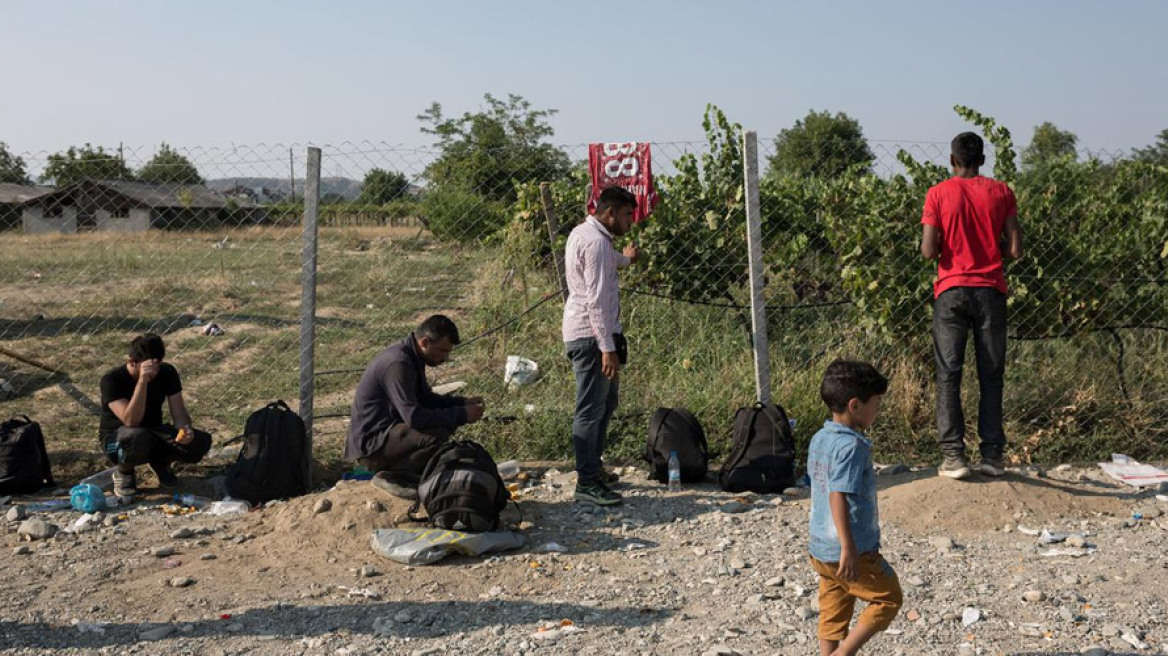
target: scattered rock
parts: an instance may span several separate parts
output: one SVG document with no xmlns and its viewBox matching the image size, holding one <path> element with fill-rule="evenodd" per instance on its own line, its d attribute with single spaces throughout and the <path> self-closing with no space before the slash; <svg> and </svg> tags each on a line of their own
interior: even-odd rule
<svg viewBox="0 0 1168 656">
<path fill-rule="evenodd" d="M 385 507 L 380 501 L 374 500 L 370 500 L 366 502 L 366 508 L 372 512 L 381 513 L 386 511 Z"/>
<path fill-rule="evenodd" d="M 1080 652 L 1082 656 L 1108 656 L 1109 653 L 1107 649 L 1101 646 L 1093 645 L 1085 648 Z"/>
<path fill-rule="evenodd" d="M 371 566 L 362 566 L 359 571 L 359 575 L 364 578 L 375 577 L 381 574 L 377 569 Z"/>
<path fill-rule="evenodd" d="M 734 569 L 739 570 L 745 569 L 748 566 L 745 560 L 739 557 L 732 557 L 729 562 L 729 566 Z"/>
<path fill-rule="evenodd" d="M 19 545 L 13 548 L 13 555 L 27 555 L 32 553 L 31 549 L 26 545 Z"/>
<path fill-rule="evenodd" d="M 203 561 L 215 560 L 218 557 L 212 553 L 205 553 L 200 555 L 199 559 Z"/>
<path fill-rule="evenodd" d="M 195 533 L 189 528 L 183 527 L 171 533 L 170 536 L 171 539 L 186 539 L 192 537 Z"/>
<path fill-rule="evenodd" d="M 739 652 L 724 644 L 713 644 L 708 650 L 702 652 L 702 656 L 740 656 Z"/>
<path fill-rule="evenodd" d="M 175 549 L 170 546 L 164 546 L 162 547 L 157 547 L 151 550 L 150 553 L 153 556 L 159 558 L 164 558 L 172 555 L 175 553 Z"/>
<path fill-rule="evenodd" d="M 929 539 L 930 544 L 936 549 L 942 551 L 949 551 L 955 548 L 955 544 L 951 537 L 947 536 L 934 536 Z"/>
<path fill-rule="evenodd" d="M 172 625 L 164 625 L 141 632 L 139 635 L 140 640 L 155 641 L 165 639 L 177 631 L 176 627 Z"/>
<path fill-rule="evenodd" d="M 732 500 L 721 505 L 719 509 L 724 513 L 735 514 L 744 512 L 750 509 L 750 505 L 737 500 Z"/>
<path fill-rule="evenodd" d="M 920 619 L 921 616 L 919 612 L 915 610 L 911 610 L 906 613 L 906 620 L 910 622 L 914 622 Z"/>
<path fill-rule="evenodd" d="M 1043 601 L 1047 598 L 1043 591 L 1031 589 L 1024 592 L 1022 596 L 1024 600 L 1031 603 L 1035 603 Z"/>
<path fill-rule="evenodd" d="M 332 506 L 332 502 L 328 499 L 319 499 L 313 507 L 313 511 L 315 514 L 319 514 L 327 512 L 331 510 Z"/>
<path fill-rule="evenodd" d="M 1073 548 L 1082 548 L 1086 546 L 1086 542 L 1084 537 L 1076 534 L 1068 536 L 1065 542 L 1066 545 Z"/>
<path fill-rule="evenodd" d="M 24 520 L 20 525 L 18 529 L 18 534 L 30 540 L 38 540 L 47 539 L 53 536 L 57 531 L 57 527 L 41 519 L 35 517 Z"/>
<path fill-rule="evenodd" d="M 19 505 L 14 505 L 6 512 L 6 520 L 9 522 L 15 522 L 24 520 L 26 517 L 26 512 L 23 506 Z"/>
<path fill-rule="evenodd" d="M 924 579 L 917 575 L 913 575 L 907 579 L 907 583 L 915 587 L 921 587 L 926 585 L 929 583 Z"/>
<path fill-rule="evenodd" d="M 168 583 L 170 587 L 179 588 L 183 588 L 191 586 L 196 582 L 194 578 L 183 576 L 185 577 L 176 577 L 169 580 Z"/>
</svg>

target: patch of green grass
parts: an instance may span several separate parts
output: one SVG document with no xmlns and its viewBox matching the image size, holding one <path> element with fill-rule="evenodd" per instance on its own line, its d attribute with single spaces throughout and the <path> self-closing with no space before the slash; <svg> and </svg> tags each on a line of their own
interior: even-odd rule
<svg viewBox="0 0 1168 656">
<path fill-rule="evenodd" d="M 99 376 L 123 360 L 126 345 L 136 332 L 165 329 L 170 359 L 180 369 L 194 420 L 224 440 L 239 433 L 249 413 L 278 397 L 294 405 L 299 396 L 301 233 L 295 228 L 254 228 L 214 234 L 152 232 L 140 235 L 6 236 L 0 243 L 0 346 L 60 369 L 90 403 L 97 403 Z M 449 364 L 431 372 L 435 383 L 465 380 L 468 394 L 485 396 L 490 419 L 458 433 L 485 443 L 498 458 L 570 460 L 575 384 L 560 336 L 562 303 L 556 298 L 473 344 L 471 338 L 508 321 L 557 288 L 547 270 L 525 268 L 504 246 L 478 248 L 438 243 L 415 228 L 338 228 L 321 230 L 317 296 L 316 359 L 316 376 L 316 414 L 346 414 L 361 371 L 374 355 L 436 311 L 456 319 L 464 341 Z M 1108 334 L 1061 340 L 1009 343 L 1006 389 L 1006 428 L 1016 460 L 1090 462 L 1117 450 L 1145 460 L 1168 457 L 1168 335 L 1155 331 L 1123 332 L 1123 394 L 1117 365 L 1118 343 Z M 621 404 L 612 423 L 606 458 L 613 463 L 639 460 L 650 415 L 659 406 L 685 406 L 701 418 L 717 458 L 727 453 L 734 410 L 754 401 L 754 369 L 744 315 L 736 310 L 679 303 L 643 295 L 624 294 L 622 308 L 632 361 L 621 373 Z M 817 393 L 826 363 L 839 355 L 875 362 L 892 380 L 883 415 L 872 432 L 879 460 L 922 462 L 936 460 L 932 358 L 927 332 L 915 347 L 887 343 L 851 328 L 847 307 L 772 311 L 769 329 L 773 397 L 798 421 L 796 440 L 804 446 L 828 415 Z M 0 376 L 11 381 L 18 394 L 0 401 L 0 415 L 29 414 L 42 423 L 57 465 L 79 475 L 101 465 L 96 452 L 97 419 L 50 375 L 0 355 Z M 330 471 L 339 471 L 346 419 L 334 417 L 317 420 L 316 455 Z M 510 391 L 502 386 L 506 356 L 521 355 L 539 362 L 543 378 L 529 386 Z M 977 373 L 970 352 L 963 392 L 971 443 L 976 441 Z M 220 323 L 227 335 L 206 338 L 187 325 L 192 315 Z"/>
</svg>

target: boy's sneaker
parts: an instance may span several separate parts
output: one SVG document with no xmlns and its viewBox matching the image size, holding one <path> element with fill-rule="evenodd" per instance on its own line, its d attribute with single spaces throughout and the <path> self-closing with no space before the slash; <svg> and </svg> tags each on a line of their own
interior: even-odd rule
<svg viewBox="0 0 1168 656">
<path fill-rule="evenodd" d="M 966 478 L 970 475 L 971 471 L 964 457 L 960 455 L 945 455 L 941 465 L 938 470 L 938 475 L 958 480 Z"/>
<path fill-rule="evenodd" d="M 999 477 L 1005 475 L 1004 460 L 999 456 L 983 456 L 978 467 L 979 472 L 988 476 Z"/>
<path fill-rule="evenodd" d="M 623 501 L 621 495 L 613 491 L 601 482 L 592 482 L 594 483 L 577 484 L 575 489 L 574 500 L 590 503 L 601 506 L 605 506 L 620 505 Z"/>
<path fill-rule="evenodd" d="M 371 485 L 397 498 L 413 501 L 418 499 L 417 487 L 420 482 L 420 477 L 402 472 L 378 471 L 370 480 Z"/>
<path fill-rule="evenodd" d="M 136 483 L 136 473 L 132 470 L 125 474 L 116 468 L 112 476 L 114 485 L 113 492 L 116 497 L 131 497 L 135 496 L 137 492 Z"/>
<path fill-rule="evenodd" d="M 151 468 L 155 474 L 159 482 L 160 487 L 168 489 L 172 489 L 177 487 L 179 483 L 179 479 L 171 467 L 169 463 L 162 462 L 160 463 L 150 463 Z"/>
</svg>

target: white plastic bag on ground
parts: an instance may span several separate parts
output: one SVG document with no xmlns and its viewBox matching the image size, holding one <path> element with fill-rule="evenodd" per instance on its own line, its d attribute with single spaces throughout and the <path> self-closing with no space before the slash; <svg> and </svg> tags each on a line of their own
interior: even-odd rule
<svg viewBox="0 0 1168 656">
<path fill-rule="evenodd" d="M 400 563 L 410 565 L 424 565 L 436 562 L 452 553 L 475 556 L 487 553 L 521 548 L 526 543 L 523 534 L 512 531 L 501 531 L 477 533 L 468 533 L 438 529 L 378 529 L 372 534 L 371 545 L 375 553 Z"/>
<path fill-rule="evenodd" d="M 1123 454 L 1112 454 L 1112 462 L 1098 464 L 1110 477 L 1134 487 L 1150 486 L 1168 482 L 1168 473 L 1150 465 L 1142 464 Z"/>
<path fill-rule="evenodd" d="M 538 365 L 535 361 L 516 355 L 509 355 L 506 360 L 504 380 L 505 387 L 512 389 L 530 384 L 538 380 L 540 374 Z"/>
</svg>

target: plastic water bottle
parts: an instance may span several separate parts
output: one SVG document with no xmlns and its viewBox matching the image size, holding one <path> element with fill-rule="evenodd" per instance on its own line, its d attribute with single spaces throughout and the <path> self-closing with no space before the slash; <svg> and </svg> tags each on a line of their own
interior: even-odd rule
<svg viewBox="0 0 1168 656">
<path fill-rule="evenodd" d="M 208 507 L 212 502 L 212 500 L 208 498 L 192 494 L 175 494 L 174 499 L 176 502 L 184 506 L 193 507 L 197 509 L 202 509 Z"/>
<path fill-rule="evenodd" d="M 668 490 L 672 492 L 680 490 L 681 484 L 681 470 L 679 457 L 676 451 L 671 451 L 668 463 Z"/>
<path fill-rule="evenodd" d="M 497 469 L 502 479 L 507 479 L 515 477 L 520 473 L 520 464 L 515 460 L 509 460 L 497 464 Z"/>
</svg>

